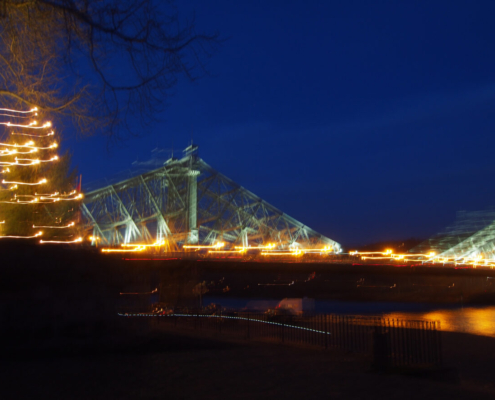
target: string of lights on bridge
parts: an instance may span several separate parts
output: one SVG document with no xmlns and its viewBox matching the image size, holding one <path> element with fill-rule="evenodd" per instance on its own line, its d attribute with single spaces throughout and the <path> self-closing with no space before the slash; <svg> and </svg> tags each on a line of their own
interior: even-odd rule
<svg viewBox="0 0 495 400">
<path fill-rule="evenodd" d="M 257 251 L 258 255 L 273 257 L 282 256 L 301 257 L 307 254 L 311 254 L 317 256 L 346 255 L 367 262 L 372 262 L 376 261 L 384 263 L 389 262 L 393 263 L 430 264 L 437 264 L 458 266 L 487 267 L 493 268 L 495 265 L 495 259 L 486 259 L 481 255 L 470 257 L 444 257 L 433 252 L 425 254 L 419 253 L 405 253 L 395 254 L 392 250 L 388 249 L 381 252 L 369 252 L 351 251 L 347 253 L 335 253 L 330 245 L 322 248 L 313 248 L 307 249 L 290 246 L 286 249 L 279 249 L 277 245 L 273 243 L 251 247 L 235 246 L 231 249 L 223 249 L 227 246 L 225 242 L 218 242 L 211 245 L 186 245 L 182 246 L 182 251 L 186 253 L 190 251 L 206 251 L 207 255 L 215 256 L 230 255 L 237 255 L 241 256 L 245 255 L 250 251 Z M 162 240 L 151 244 L 122 244 L 120 248 L 104 248 L 100 251 L 104 253 L 146 252 L 152 250 L 157 250 L 166 245 L 166 241 Z M 90 236 L 90 240 L 97 242 L 99 238 Z"/>
<path fill-rule="evenodd" d="M 300 256 L 300 255 L 313 253 L 318 254 L 330 254 L 334 249 L 330 246 L 326 246 L 320 249 L 306 249 L 290 248 L 287 250 L 276 249 L 277 245 L 272 243 L 265 245 L 261 245 L 254 247 L 234 246 L 234 248 L 222 250 L 227 244 L 224 242 L 218 242 L 212 245 L 190 245 L 186 244 L 182 246 L 183 251 L 192 251 L 207 250 L 207 254 L 236 254 L 243 255 L 252 250 L 256 250 L 261 251 L 261 255 L 269 255 L 273 256 L 282 255 Z M 141 252 L 152 249 L 158 249 L 166 244 L 166 241 L 162 240 L 151 244 L 122 244 L 120 248 L 103 248 L 102 252 L 108 253 L 123 252 Z M 100 238 L 92 236 L 88 239 L 97 242 Z"/>
<path fill-rule="evenodd" d="M 445 257 L 440 254 L 439 256 L 434 252 L 430 252 L 426 254 L 418 253 L 410 253 L 396 254 L 391 250 L 388 249 L 383 252 L 365 252 L 353 251 L 349 252 L 349 255 L 354 256 L 358 256 L 363 260 L 385 260 L 416 263 L 420 262 L 424 264 L 451 264 L 455 266 L 462 265 L 470 265 L 474 267 L 480 266 L 493 268 L 495 265 L 495 259 L 486 258 L 481 254 L 470 257 Z"/>
</svg>

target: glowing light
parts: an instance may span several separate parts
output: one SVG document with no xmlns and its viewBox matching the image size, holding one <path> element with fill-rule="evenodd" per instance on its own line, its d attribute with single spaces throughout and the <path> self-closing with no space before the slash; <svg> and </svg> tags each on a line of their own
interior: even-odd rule
<svg viewBox="0 0 495 400">
<path fill-rule="evenodd" d="M 0 236 L 0 239 L 5 238 L 10 238 L 23 239 L 27 239 L 34 238 L 38 237 L 42 235 L 42 233 L 41 231 L 32 236 Z"/>
<path fill-rule="evenodd" d="M 0 189 L 0 191 L 8 191 L 15 190 L 17 187 L 17 185 L 15 185 L 7 189 Z"/>
<path fill-rule="evenodd" d="M 219 242 L 213 245 L 184 245 L 183 248 L 200 249 L 214 249 L 221 248 L 225 246 L 225 243 L 223 242 Z"/>
<path fill-rule="evenodd" d="M 80 237 L 72 241 L 48 241 L 40 240 L 40 244 L 52 243 L 53 244 L 70 244 L 79 243 L 83 241 L 82 237 Z"/>
<path fill-rule="evenodd" d="M 304 254 L 305 253 L 301 250 L 292 250 L 290 251 L 265 251 L 261 252 L 261 255 L 275 256 L 280 255 L 284 255 L 299 256 Z"/>
<path fill-rule="evenodd" d="M 13 149 L 15 150 L 7 150 L 9 149 L 1 150 L 0 152 L 0 156 L 4 156 L 5 157 L 10 156 L 16 154 L 31 154 L 37 152 L 38 150 L 33 148 L 29 151 L 23 152 Z"/>
<path fill-rule="evenodd" d="M 331 252 L 333 251 L 333 247 L 329 246 L 325 246 L 324 248 L 320 249 L 301 249 L 299 250 L 305 253 L 303 254 L 318 254 Z"/>
<path fill-rule="evenodd" d="M 230 254 L 237 253 L 237 254 L 241 253 L 241 254 L 245 252 L 247 250 L 245 249 L 241 249 L 237 250 L 209 250 L 208 253 L 225 254 Z"/>
<path fill-rule="evenodd" d="M 39 202 L 43 204 L 49 204 L 54 203 L 60 201 L 66 201 L 77 200 L 77 198 L 68 199 L 64 199 L 53 197 L 36 197 L 33 195 L 17 195 L 16 198 L 23 197 L 28 197 L 35 198 L 34 200 L 30 202 L 26 201 L 20 201 L 17 199 L 16 201 L 12 200 L 9 202 L 5 201 L 0 203 L 21 204 L 30 204 L 35 202 Z"/>
<path fill-rule="evenodd" d="M 16 143 L 12 144 L 6 143 L 0 143 L 1 146 L 12 147 L 17 148 L 19 147 L 24 148 L 28 148 L 42 150 L 50 149 L 59 147 L 57 146 L 59 145 L 55 142 L 50 145 L 51 146 L 45 147 L 37 147 L 33 141 L 29 141 L 24 144 L 21 145 Z M 6 150 L 5 148 L 4 151 Z"/>
<path fill-rule="evenodd" d="M 52 158 L 47 160 L 33 159 L 27 159 L 17 158 L 14 160 L 19 161 L 29 161 L 37 163 L 43 163 L 56 161 L 58 160 L 58 156 L 53 156 Z"/>
<path fill-rule="evenodd" d="M 30 155 L 39 151 L 46 150 L 54 150 L 58 148 L 57 142 L 41 146 L 36 144 L 32 139 L 52 136 L 55 134 L 53 129 L 48 129 L 52 126 L 51 122 L 39 122 L 32 119 L 33 115 L 38 115 L 36 107 L 28 111 L 11 110 L 6 108 L 0 110 L 0 116 L 6 117 L 7 121 L 0 121 L 0 125 L 12 128 L 10 135 L 27 136 L 31 138 L 26 142 L 22 144 L 16 143 L 0 143 L 0 157 L 13 157 L 4 161 L 0 161 L 0 165 L 6 166 L 1 173 L 11 172 L 7 166 L 35 166 L 42 163 L 53 162 L 59 160 L 58 155 L 49 156 L 49 159 L 37 158 L 23 158 L 23 155 Z M 61 194 L 57 192 L 49 194 L 28 194 L 16 195 L 8 201 L 1 201 L 2 204 L 22 204 L 24 205 L 54 203 L 60 201 L 70 201 L 82 199 L 83 195 L 74 191 L 68 194 Z M 0 184 L 11 185 L 10 190 L 16 189 L 19 186 L 35 186 L 47 183 L 47 179 L 43 178 L 36 178 L 36 182 L 11 181 L 3 179 Z M 71 222 L 64 225 L 48 226 L 39 226 L 33 225 L 33 228 L 58 229 L 66 229 L 74 226 L 75 222 Z M 45 241 L 41 240 L 40 243 L 77 243 L 82 241 L 82 237 L 74 240 L 53 240 Z M 22 238 L 36 237 L 42 234 L 40 232 L 34 236 L 22 236 Z M 21 237 L 19 236 L 3 236 L 6 237 Z M 38 130 L 38 132 L 33 132 L 33 130 Z"/>
<path fill-rule="evenodd" d="M 39 150 L 47 150 L 54 149 L 58 147 L 58 143 L 55 142 L 50 145 L 46 147 L 40 147 L 34 146 L 34 142 L 33 144 L 32 142 L 24 145 L 14 145 L 0 144 L 5 146 L 14 147 L 14 149 L 10 150 L 8 149 L 4 149 L 0 150 L 0 152 L 3 156 L 7 156 L 15 154 L 30 154 L 38 151 Z M 32 149 L 28 152 L 22 152 L 16 149 L 17 148 L 25 148 Z"/>
<path fill-rule="evenodd" d="M 10 122 L 0 122 L 0 125 L 4 125 L 10 127 L 19 127 L 29 129 L 43 129 L 51 127 L 51 122 L 47 122 L 41 126 L 35 126 L 37 125 L 37 121 L 33 121 L 27 125 L 17 124 L 13 124 Z"/>
<path fill-rule="evenodd" d="M 128 249 L 118 249 L 106 248 L 102 249 L 102 252 L 108 252 L 106 253 L 115 252 L 140 252 L 146 250 L 147 248 L 154 247 L 159 247 L 165 245 L 165 241 L 161 240 L 163 241 L 158 241 L 152 244 L 123 244 L 120 246 L 124 247 L 128 247 Z"/>
<path fill-rule="evenodd" d="M 33 108 L 27 111 L 16 110 L 10 109 L 0 108 L 0 111 L 3 111 L 16 113 L 25 114 L 32 113 L 38 111 L 38 108 L 36 107 Z"/>
<path fill-rule="evenodd" d="M 31 186 L 40 185 L 46 183 L 47 183 L 47 179 L 44 178 L 39 181 L 40 182 L 33 183 L 19 182 L 2 180 L 2 183 L 4 184 L 8 184 L 25 185 Z"/>
<path fill-rule="evenodd" d="M 115 249 L 105 248 L 100 251 L 104 252 L 108 252 L 106 253 L 115 252 L 140 252 L 145 250 L 147 248 L 139 246 L 131 249 Z"/>
<path fill-rule="evenodd" d="M 43 195 L 45 194 L 40 194 L 40 196 L 55 196 L 59 195 L 61 197 L 68 197 L 73 195 L 77 193 L 77 191 L 75 190 L 67 194 L 61 194 L 58 192 L 56 192 L 52 194 Z M 74 199 L 78 198 L 82 198 L 84 196 L 81 194 L 79 194 L 77 198 L 77 195 Z"/>
<path fill-rule="evenodd" d="M 161 240 L 163 241 L 158 241 L 152 244 L 130 244 L 130 243 L 120 245 L 123 247 L 154 247 L 161 246 L 165 244 L 165 241 Z"/>
<path fill-rule="evenodd" d="M 53 149 L 58 147 L 58 143 L 55 142 L 50 145 L 51 146 L 45 147 L 37 147 L 33 145 L 35 144 L 31 142 L 33 144 L 29 145 L 22 146 L 24 147 L 33 148 L 31 149 L 40 150 L 46 150 Z"/>
<path fill-rule="evenodd" d="M 71 198 L 66 198 L 61 196 L 57 197 L 53 197 L 53 195 L 44 196 L 40 196 L 40 200 L 48 200 L 52 202 L 63 201 L 72 201 L 79 200 L 83 198 L 83 196 L 84 195 L 80 194 L 76 196 Z"/>
<path fill-rule="evenodd" d="M 367 255 L 378 254 L 382 255 L 385 253 L 383 252 L 362 252 L 356 251 L 352 252 L 352 251 L 348 254 L 355 255 L 359 254 L 363 255 Z"/>
<path fill-rule="evenodd" d="M 12 135 L 31 136 L 29 137 L 45 137 L 52 136 L 54 135 L 54 131 L 52 131 L 47 134 L 30 134 L 19 132 L 11 132 Z"/>
<path fill-rule="evenodd" d="M 58 229 L 64 229 L 69 228 L 75 225 L 75 224 L 76 223 L 72 222 L 65 226 L 37 226 L 33 225 L 33 228 L 41 228 Z"/>
<path fill-rule="evenodd" d="M 18 199 L 15 201 L 0 201 L 0 203 L 9 204 L 31 204 L 39 202 L 39 200 L 40 199 L 36 198 L 31 201 L 22 201 Z"/>
<path fill-rule="evenodd" d="M 482 266 L 493 268 L 495 264 L 495 259 L 485 258 L 485 254 L 480 254 L 470 257 L 461 257 L 457 258 L 453 257 L 444 257 L 436 256 L 436 252 L 430 252 L 426 254 L 420 253 L 393 254 L 390 250 L 386 250 L 383 252 L 364 252 L 352 251 L 348 253 L 351 255 L 360 255 L 362 260 L 385 260 L 407 262 L 417 262 L 430 264 L 455 265 L 463 265 L 472 266 L 472 268 L 476 268 Z"/>
<path fill-rule="evenodd" d="M 274 249 L 276 246 L 277 245 L 273 243 L 269 243 L 265 245 L 261 245 L 257 247 L 259 248 L 264 249 Z"/>
<path fill-rule="evenodd" d="M 39 161 L 35 160 L 34 160 L 29 163 L 19 163 L 17 160 L 13 162 L 8 162 L 0 161 L 0 165 L 19 166 L 27 166 L 36 165 L 40 163 Z"/>
</svg>

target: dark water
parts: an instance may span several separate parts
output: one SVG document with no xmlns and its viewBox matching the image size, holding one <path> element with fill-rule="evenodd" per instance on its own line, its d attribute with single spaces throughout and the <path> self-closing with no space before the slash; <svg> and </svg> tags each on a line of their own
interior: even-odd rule
<svg viewBox="0 0 495 400">
<path fill-rule="evenodd" d="M 388 318 L 407 320 L 429 320 L 440 321 L 442 330 L 481 335 L 495 337 L 495 306 L 464 307 L 433 304 L 417 303 L 367 302 L 321 301 L 316 299 L 313 310 L 318 313 L 348 314 L 359 315 L 375 315 Z M 272 308 L 278 305 L 279 301 L 271 299 L 255 299 L 216 297 L 205 296 L 203 304 L 207 305 L 213 303 L 229 308 L 242 309 L 254 304 L 261 308 Z"/>
</svg>

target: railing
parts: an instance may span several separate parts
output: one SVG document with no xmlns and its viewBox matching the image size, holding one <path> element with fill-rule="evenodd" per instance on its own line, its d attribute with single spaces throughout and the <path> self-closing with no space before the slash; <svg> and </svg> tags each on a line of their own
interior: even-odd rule
<svg viewBox="0 0 495 400">
<path fill-rule="evenodd" d="M 441 339 L 439 321 L 410 321 L 373 317 L 319 314 L 298 316 L 292 315 L 270 315 L 238 312 L 225 314 L 177 313 L 167 315 L 143 314 L 120 314 L 129 317 L 150 317 L 153 327 L 192 331 L 201 334 L 214 334 L 235 339 L 261 339 L 283 343 L 313 346 L 326 349 L 335 348 L 372 355 L 374 366 L 379 369 L 395 366 L 410 366 L 425 365 L 440 366 L 442 362 Z"/>
<path fill-rule="evenodd" d="M 442 365 L 442 351 L 441 344 L 440 325 L 439 321 L 405 321 L 397 319 L 378 319 L 373 325 L 373 358 L 375 367 L 380 368 L 385 368 L 390 365 L 395 366 L 432 365 L 438 366 Z"/>
</svg>

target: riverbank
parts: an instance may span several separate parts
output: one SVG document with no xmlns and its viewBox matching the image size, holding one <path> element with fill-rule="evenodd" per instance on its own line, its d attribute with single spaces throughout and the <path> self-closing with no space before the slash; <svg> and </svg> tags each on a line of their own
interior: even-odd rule
<svg viewBox="0 0 495 400">
<path fill-rule="evenodd" d="M 237 269 L 226 263 L 219 263 L 215 265 L 198 262 L 197 279 L 205 282 L 209 296 L 240 298 L 257 298 L 274 299 L 307 297 L 319 300 L 333 300 L 363 302 L 397 302 L 470 305 L 478 304 L 495 305 L 495 278 L 490 275 L 493 271 L 438 268 L 430 267 L 396 267 L 389 265 L 378 266 L 364 265 L 313 265 L 313 271 L 305 264 L 297 265 L 291 264 L 285 269 L 276 269 L 274 265 L 267 264 L 265 269 L 260 270 L 260 265 L 238 264 Z"/>
<path fill-rule="evenodd" d="M 495 297 L 494 279 L 481 270 L 458 270 L 365 265 L 358 266 L 330 264 L 324 265 L 233 262 L 232 263 L 195 260 L 128 260 L 124 257 L 102 255 L 97 249 L 47 245 L 4 239 L 0 244 L 2 263 L 0 270 L 0 337 L 4 343 L 31 343 L 34 349 L 46 342 L 56 342 L 64 338 L 76 340 L 97 336 L 110 337 L 126 332 L 127 327 L 122 327 L 117 312 L 148 312 L 158 303 L 168 307 L 198 308 L 201 301 L 200 291 L 209 296 L 276 299 L 309 297 L 314 299 L 370 302 L 395 302 L 457 304 L 469 304 L 483 296 L 484 304 L 492 304 Z"/>
</svg>

